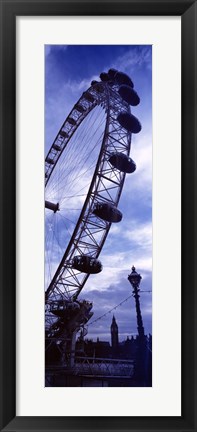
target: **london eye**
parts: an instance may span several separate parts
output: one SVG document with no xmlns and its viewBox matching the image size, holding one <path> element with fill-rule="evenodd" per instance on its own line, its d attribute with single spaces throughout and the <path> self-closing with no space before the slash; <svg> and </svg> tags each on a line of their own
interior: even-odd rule
<svg viewBox="0 0 197 432">
<path fill-rule="evenodd" d="M 139 104 L 140 100 L 130 77 L 124 73 L 111 68 L 107 73 L 100 73 L 100 80 L 91 82 L 91 86 L 84 92 L 75 104 L 66 118 L 49 150 L 45 160 L 45 261 L 46 340 L 55 340 L 62 337 L 69 339 L 70 334 L 79 330 L 80 326 L 89 320 L 92 315 L 92 302 L 80 301 L 78 297 L 90 275 L 100 273 L 105 264 L 98 259 L 112 224 L 120 223 L 124 217 L 119 206 L 119 202 L 126 174 L 132 174 L 137 166 L 130 156 L 132 135 L 140 132 L 141 124 L 131 111 L 131 107 Z"/>
</svg>

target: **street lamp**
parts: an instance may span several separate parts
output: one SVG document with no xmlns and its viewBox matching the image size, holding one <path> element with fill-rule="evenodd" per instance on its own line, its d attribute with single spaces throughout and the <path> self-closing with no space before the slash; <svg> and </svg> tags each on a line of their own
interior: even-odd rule
<svg viewBox="0 0 197 432">
<path fill-rule="evenodd" d="M 139 299 L 140 297 L 139 293 L 140 289 L 139 290 L 140 283 L 142 278 L 140 274 L 136 272 L 135 268 L 133 265 L 131 274 L 128 277 L 128 279 L 131 284 L 133 288 L 133 295 L 135 299 L 136 308 L 137 320 L 137 326 L 139 338 L 142 339 L 144 338 L 144 329 L 143 324 L 140 307 L 140 303 Z"/>
<path fill-rule="evenodd" d="M 142 278 L 140 274 L 136 272 L 135 268 L 133 265 L 131 274 L 128 277 L 128 279 L 131 284 L 133 288 L 133 295 L 135 299 L 136 310 L 137 318 L 138 340 L 138 346 L 136 362 L 135 367 L 134 376 L 138 385 L 142 386 L 146 386 L 147 385 L 146 360 L 146 339 L 144 333 L 144 329 L 143 324 L 140 307 L 140 300 L 139 302 L 140 294 L 139 296 L 140 288 L 139 290 L 140 283 Z"/>
</svg>

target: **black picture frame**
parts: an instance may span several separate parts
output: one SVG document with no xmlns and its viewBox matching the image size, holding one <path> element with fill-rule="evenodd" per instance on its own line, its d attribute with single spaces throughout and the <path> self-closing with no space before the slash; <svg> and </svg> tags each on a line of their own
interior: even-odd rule
<svg viewBox="0 0 197 432">
<path fill-rule="evenodd" d="M 0 426 L 2 431 L 82 431 L 86 430 L 107 431 L 174 431 L 185 431 L 190 432 L 197 431 L 197 424 L 195 402 L 197 396 L 196 385 L 197 376 L 196 371 L 197 362 L 196 349 L 196 317 L 197 313 L 196 294 L 197 271 L 195 263 L 196 259 L 197 215 L 196 208 L 197 204 L 196 187 L 197 183 L 196 154 L 196 122 L 197 116 L 196 101 L 197 91 L 196 80 L 197 58 L 197 5 L 195 0 L 152 0 L 104 1 L 28 0 L 24 1 L 12 0 L 0 0 L 1 28 L 1 132 L 0 159 L 1 163 L 0 172 L 0 201 L 1 205 L 0 218 L 0 315 L 1 322 L 0 331 L 1 350 L 0 355 Z M 16 53 L 15 46 L 16 16 L 48 16 L 75 15 L 98 15 L 105 16 L 109 15 L 158 16 L 181 16 L 182 26 L 182 273 L 181 277 L 182 283 L 182 415 L 178 417 L 66 417 L 16 417 L 15 411 L 16 403 L 16 374 L 15 370 L 16 360 L 16 339 L 15 330 L 16 310 L 16 193 L 15 189 L 16 177 L 16 157 L 15 132 L 16 98 L 15 67 Z M 166 270 L 170 263 L 166 262 Z"/>
</svg>

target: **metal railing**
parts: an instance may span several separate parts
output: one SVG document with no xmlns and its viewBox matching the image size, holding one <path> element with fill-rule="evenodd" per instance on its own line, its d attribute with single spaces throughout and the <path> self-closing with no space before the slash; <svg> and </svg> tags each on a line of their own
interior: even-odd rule
<svg viewBox="0 0 197 432">
<path fill-rule="evenodd" d="M 108 376 L 119 377 L 132 377 L 134 370 L 134 361 L 132 360 L 113 359 L 86 357 L 76 356 L 75 360 L 75 364 L 73 372 L 76 375 Z"/>
</svg>

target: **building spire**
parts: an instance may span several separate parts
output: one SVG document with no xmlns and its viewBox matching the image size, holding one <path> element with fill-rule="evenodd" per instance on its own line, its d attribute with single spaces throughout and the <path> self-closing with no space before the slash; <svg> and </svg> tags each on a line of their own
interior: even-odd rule
<svg viewBox="0 0 197 432">
<path fill-rule="evenodd" d="M 115 316 L 113 315 L 111 326 L 111 345 L 113 350 L 116 350 L 117 349 L 119 344 L 118 335 L 118 326 L 116 322 Z"/>
</svg>

